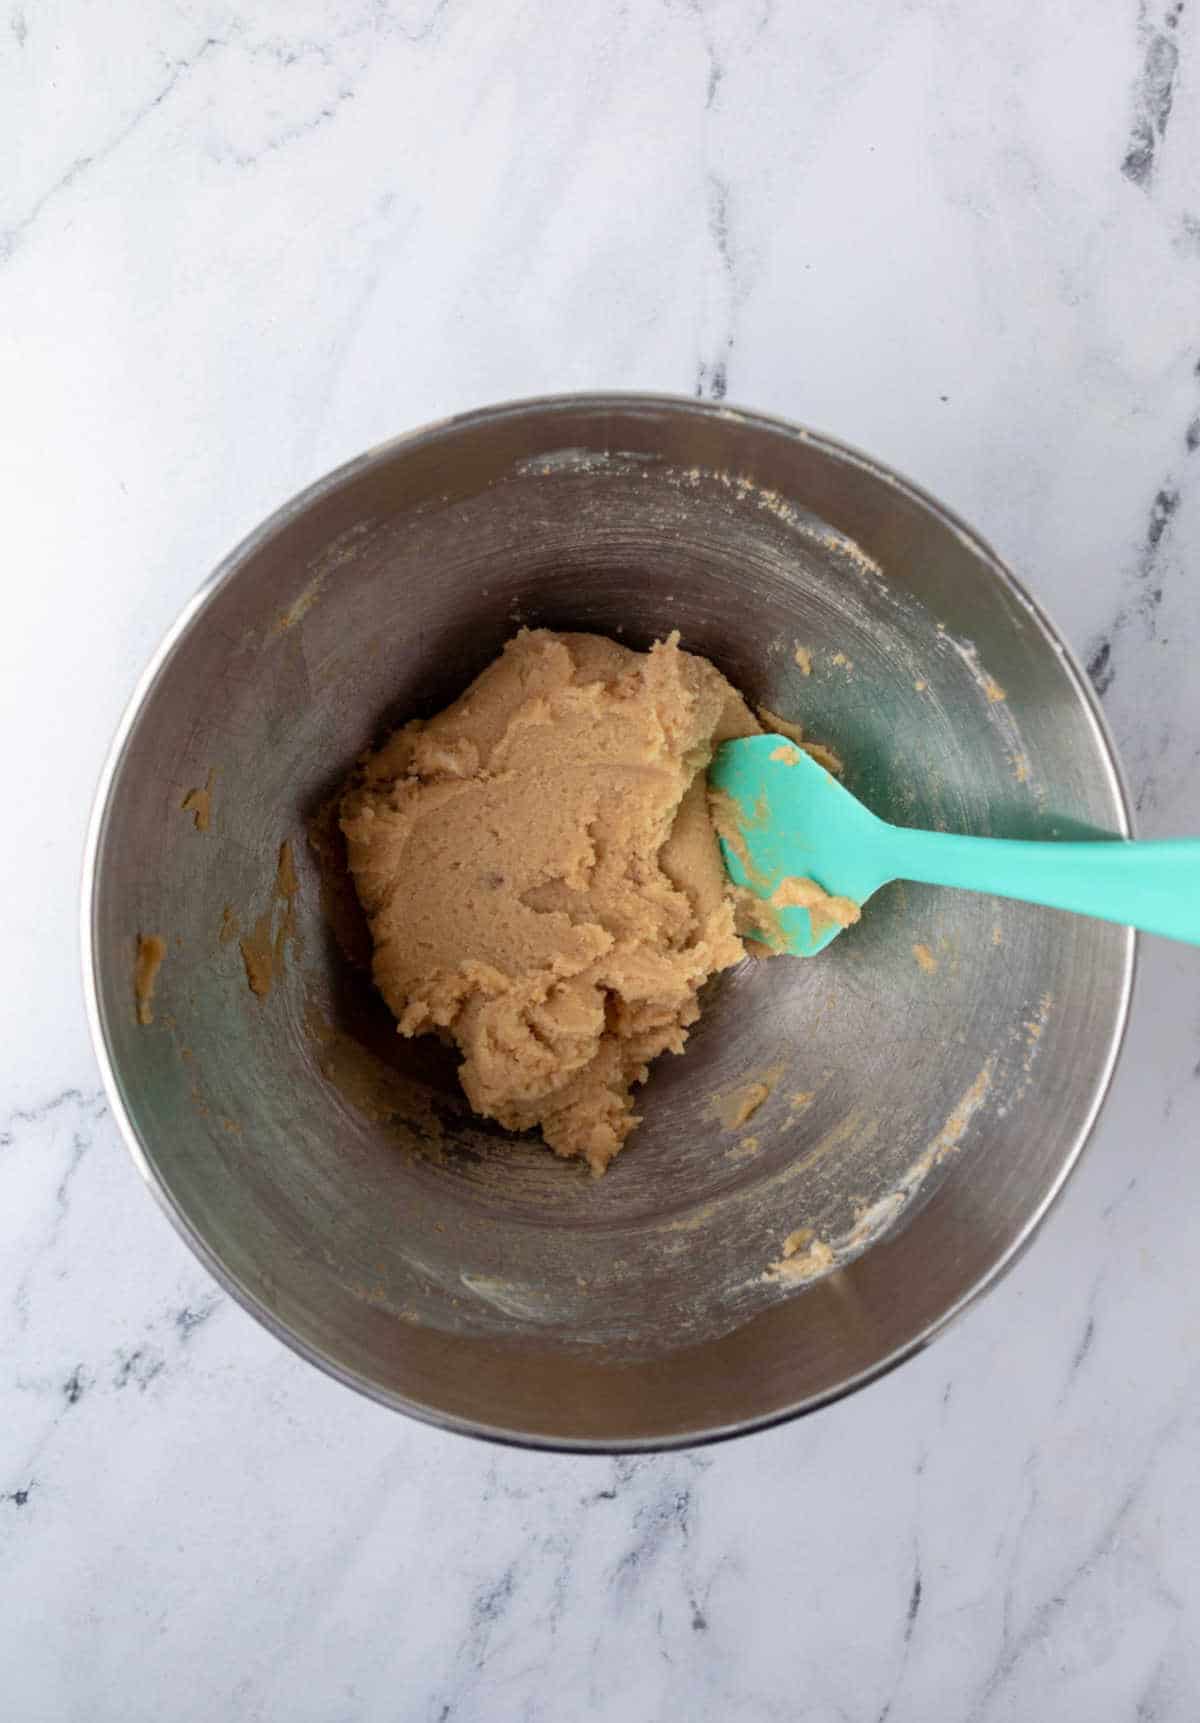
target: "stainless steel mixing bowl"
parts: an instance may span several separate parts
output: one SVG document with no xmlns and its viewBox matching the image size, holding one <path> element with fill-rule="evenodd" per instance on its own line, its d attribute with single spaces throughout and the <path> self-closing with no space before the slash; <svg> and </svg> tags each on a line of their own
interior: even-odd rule
<svg viewBox="0 0 1200 1723">
<path fill-rule="evenodd" d="M 1000 1273 L 1030 1236 L 1079 1155 L 1111 1075 L 1130 996 L 1133 936 L 1108 925 L 966 894 L 894 886 L 818 960 L 748 961 L 716 981 L 684 1057 L 660 1059 L 644 1092 L 645 1123 L 602 1181 L 468 1114 L 447 1052 L 432 1041 L 403 1042 L 353 957 L 356 930 L 305 840 L 306 825 L 373 737 L 454 697 L 520 624 L 602 631 L 641 647 L 674 628 L 747 694 L 838 749 L 850 787 L 882 815 L 966 832 L 1051 837 L 1129 829 L 1118 773 L 1090 690 L 1040 611 L 978 537 L 914 487 L 849 448 L 772 419 L 690 401 L 618 396 L 550 399 L 483 410 L 380 447 L 304 492 L 233 553 L 186 610 L 139 687 L 106 771 L 93 824 L 85 882 L 85 970 L 96 1041 L 120 1126 L 147 1181 L 214 1276 L 295 1350 L 380 1401 L 453 1428 L 535 1444 L 613 1450 L 687 1444 L 784 1419 L 865 1382 L 918 1348 Z M 167 942 L 150 1025 L 136 1019 L 133 970 L 139 932 Z M 248 988 L 238 929 L 280 949 L 283 972 L 266 998 Z M 803 1283 L 809 1237 L 831 1247 L 838 1267 Z M 212 774 L 207 830 L 180 803 Z M 282 842 L 292 844 L 299 894 L 276 889 Z M 762 1105 L 735 1122 L 747 1084 Z"/>
</svg>

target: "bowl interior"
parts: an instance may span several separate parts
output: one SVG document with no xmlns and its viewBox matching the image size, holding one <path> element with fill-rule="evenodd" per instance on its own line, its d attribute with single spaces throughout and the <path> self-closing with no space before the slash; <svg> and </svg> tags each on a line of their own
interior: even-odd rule
<svg viewBox="0 0 1200 1723">
<path fill-rule="evenodd" d="M 818 960 L 749 961 L 715 981 L 684 1057 L 660 1059 L 644 1092 L 644 1123 L 603 1181 L 470 1115 L 447 1052 L 431 1040 L 402 1042 L 361 966 L 363 930 L 322 812 L 358 753 L 399 721 L 438 710 L 524 625 L 602 631 L 639 647 L 675 628 L 748 696 L 836 748 L 852 790 L 885 818 L 966 832 L 1047 838 L 1125 829 L 1121 795 L 1089 697 L 1040 617 L 977 540 L 911 489 L 850 452 L 766 421 L 680 402 L 565 400 L 482 413 L 367 456 L 287 507 L 235 554 L 171 640 L 127 725 L 96 824 L 90 954 L 99 1029 L 134 1150 L 196 1248 L 256 1312 L 308 1355 L 390 1403 L 478 1431 L 587 1446 L 683 1442 L 773 1418 L 836 1393 L 913 1347 L 989 1278 L 1024 1238 L 1070 1167 L 1098 1106 L 1124 1018 L 1132 943 L 1125 931 L 1028 906 L 911 886 L 890 887 Z M 770 1272 L 800 1228 L 832 1246 L 838 1270 L 807 1286 Z M 137 1022 L 133 973 L 139 932 L 166 941 L 150 1025 Z M 249 989 L 241 940 L 276 970 L 267 995 Z M 282 844 L 289 844 L 300 890 L 278 889 Z"/>
</svg>

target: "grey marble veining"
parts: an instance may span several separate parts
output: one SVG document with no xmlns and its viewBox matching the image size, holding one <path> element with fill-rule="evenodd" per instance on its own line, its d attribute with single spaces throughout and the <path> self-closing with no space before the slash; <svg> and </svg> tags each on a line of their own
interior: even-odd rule
<svg viewBox="0 0 1200 1723">
<path fill-rule="evenodd" d="M 86 807 L 116 717 L 157 638 L 218 556 L 285 495 L 379 437 L 478 402 L 557 389 L 643 386 L 731 399 L 813 423 L 889 459 L 981 527 L 1059 620 L 1103 694 L 1146 834 L 1200 831 L 1200 22 L 1189 0 L 787 5 L 778 0 L 583 0 L 576 6 L 432 0 L 106 6 L 47 0 L 0 12 L 0 116 L 10 143 L 0 190 L 0 381 L 3 391 L 5 888 L 8 997 L 0 1076 L 0 1712 L 17 1720 L 280 1719 L 304 1723 L 557 1723 L 562 1718 L 923 1723 L 926 1718 L 1191 1721 L 1200 1709 L 1200 1332 L 1190 1274 L 1200 1246 L 1200 993 L 1195 952 L 1146 941 L 1137 1008 L 1115 1093 L 1090 1152 L 1036 1245 L 996 1293 L 912 1364 L 850 1401 L 787 1429 L 695 1454 L 609 1462 L 512 1453 L 438 1435 L 360 1402 L 286 1353 L 214 1288 L 137 1185 L 100 1094 L 79 1004 L 74 905 Z"/>
</svg>

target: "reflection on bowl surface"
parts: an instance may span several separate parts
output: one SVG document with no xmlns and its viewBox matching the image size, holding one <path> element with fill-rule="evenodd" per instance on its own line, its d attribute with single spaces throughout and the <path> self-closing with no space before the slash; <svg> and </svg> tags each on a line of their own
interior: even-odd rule
<svg viewBox="0 0 1200 1723">
<path fill-rule="evenodd" d="M 776 421 L 682 400 L 569 397 L 487 410 L 378 449 L 290 503 L 228 559 L 171 636 L 130 711 L 96 810 L 86 889 L 87 973 L 98 1043 L 130 1147 L 186 1237 L 248 1307 L 302 1353 L 384 1402 L 456 1427 L 536 1443 L 605 1448 L 681 1444 L 762 1424 L 821 1403 L 912 1351 L 1002 1268 L 1031 1231 L 1078 1155 L 1108 1081 L 1128 1004 L 1133 938 L 1122 930 L 1034 907 L 912 886 L 891 887 L 817 960 L 747 962 L 715 979 L 684 1056 L 659 1059 L 643 1092 L 644 1123 L 604 1180 L 470 1114 L 448 1053 L 427 1038 L 405 1043 L 365 975 L 358 912 L 340 874 L 336 829 L 319 815 L 357 755 L 398 721 L 445 706 L 522 625 L 600 632 L 642 648 L 675 628 L 748 696 L 836 747 L 850 788 L 885 818 L 985 835 L 1049 837 L 1128 829 L 1122 794 L 1091 696 L 1043 618 L 981 541 L 907 484 L 854 452 Z M 146 1023 L 134 993 L 139 937 L 165 941 Z"/>
</svg>

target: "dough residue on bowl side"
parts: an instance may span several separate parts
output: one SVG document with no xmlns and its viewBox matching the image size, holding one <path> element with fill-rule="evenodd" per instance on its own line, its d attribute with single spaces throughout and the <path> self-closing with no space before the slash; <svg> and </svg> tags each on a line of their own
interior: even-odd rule
<svg viewBox="0 0 1200 1723">
<path fill-rule="evenodd" d="M 153 1001 L 160 969 L 167 954 L 166 941 L 159 935 L 138 933 L 134 970 L 134 993 L 137 1022 L 144 1027 L 154 1023 Z"/>
</svg>

